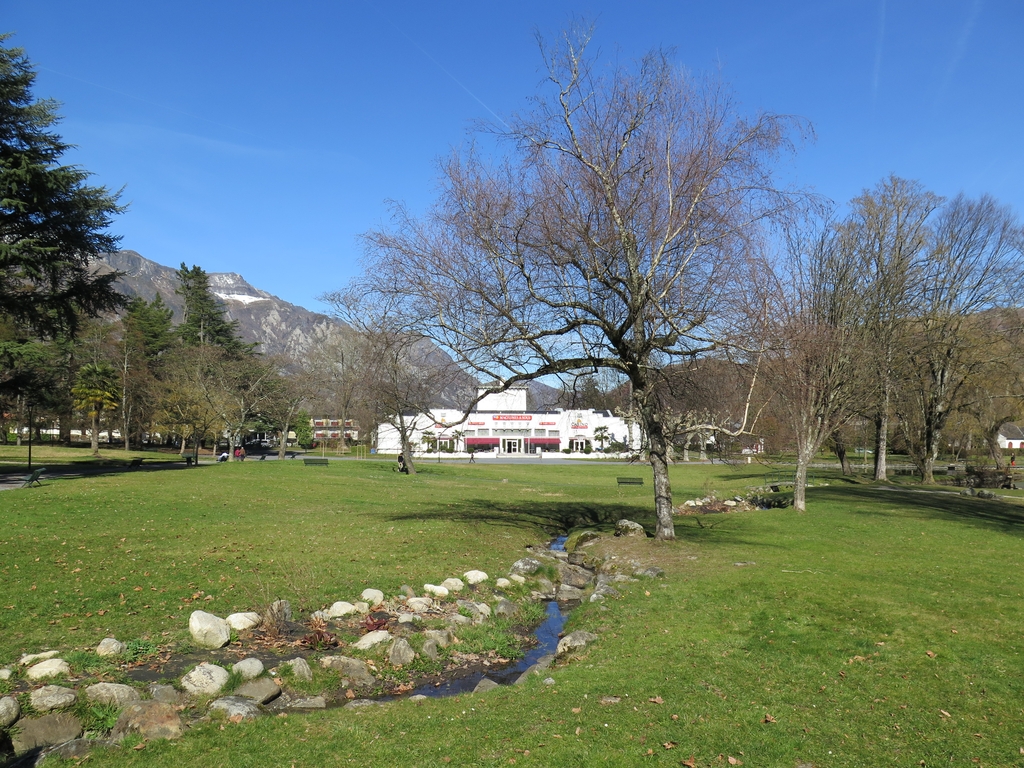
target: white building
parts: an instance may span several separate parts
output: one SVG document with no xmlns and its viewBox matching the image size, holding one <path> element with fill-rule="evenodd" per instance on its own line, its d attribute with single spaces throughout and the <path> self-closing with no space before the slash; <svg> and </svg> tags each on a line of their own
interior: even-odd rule
<svg viewBox="0 0 1024 768">
<path fill-rule="evenodd" d="M 524 385 L 500 393 L 486 395 L 463 422 L 464 413 L 456 409 L 441 409 L 434 411 L 433 418 L 423 414 L 408 418 L 413 421 L 412 446 L 419 451 L 425 448 L 427 443 L 435 441 L 442 446 L 456 451 L 479 452 L 494 452 L 505 455 L 567 450 L 577 452 L 605 447 L 613 442 L 626 443 L 634 451 L 640 448 L 640 429 L 607 411 L 558 409 L 550 411 L 531 412 L 527 410 L 528 388 Z M 398 454 L 401 448 L 399 432 L 392 424 L 382 424 L 377 429 L 377 452 Z"/>
</svg>

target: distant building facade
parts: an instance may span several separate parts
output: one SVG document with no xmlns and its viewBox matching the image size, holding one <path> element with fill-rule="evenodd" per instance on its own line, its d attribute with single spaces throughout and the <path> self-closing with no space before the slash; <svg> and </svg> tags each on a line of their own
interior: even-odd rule
<svg viewBox="0 0 1024 768">
<path fill-rule="evenodd" d="M 474 452 L 493 452 L 504 455 L 527 454 L 568 450 L 574 452 L 606 448 L 612 443 L 623 443 L 632 451 L 640 450 L 640 429 L 607 411 L 572 409 L 568 410 L 528 411 L 528 387 L 511 387 L 505 392 L 485 395 L 464 422 L 461 409 L 438 409 L 430 416 L 423 414 L 406 417 L 413 426 L 411 442 L 416 451 L 434 443 L 443 450 Z M 381 453 L 397 453 L 402 449 L 399 431 L 390 423 L 379 425 L 377 432 L 377 450 Z"/>
</svg>

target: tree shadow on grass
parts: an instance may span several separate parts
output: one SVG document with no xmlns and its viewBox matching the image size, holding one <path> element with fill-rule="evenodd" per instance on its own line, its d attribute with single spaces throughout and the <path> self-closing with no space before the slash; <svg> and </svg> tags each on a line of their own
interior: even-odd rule
<svg viewBox="0 0 1024 768">
<path fill-rule="evenodd" d="M 505 504 L 485 499 L 466 499 L 453 504 L 392 515 L 390 521 L 417 521 L 434 518 L 465 523 L 483 523 L 494 526 L 536 530 L 539 536 L 554 537 L 574 529 L 587 528 L 607 533 L 614 531 L 616 522 L 624 518 L 640 523 L 651 537 L 656 529 L 656 518 L 653 508 L 631 504 L 625 501 L 615 502 L 562 502 L 548 501 L 520 502 Z M 677 538 L 705 544 L 746 544 L 758 546 L 775 546 L 769 542 L 743 538 L 743 525 L 729 524 L 740 519 L 740 515 L 718 515 L 722 522 L 713 528 L 700 529 L 687 523 L 686 518 L 676 518 L 675 525 Z"/>
<path fill-rule="evenodd" d="M 852 500 L 872 503 L 872 507 L 853 510 L 857 514 L 868 515 L 893 516 L 892 512 L 878 507 L 879 503 L 898 504 L 910 514 L 931 519 L 954 519 L 976 526 L 990 528 L 995 527 L 1006 533 L 1024 536 L 1024 508 L 1016 504 L 1002 500 L 990 500 L 961 496 L 955 493 L 921 488 L 896 487 L 885 485 L 868 485 L 813 489 L 813 495 L 816 499 L 848 503 Z"/>
</svg>

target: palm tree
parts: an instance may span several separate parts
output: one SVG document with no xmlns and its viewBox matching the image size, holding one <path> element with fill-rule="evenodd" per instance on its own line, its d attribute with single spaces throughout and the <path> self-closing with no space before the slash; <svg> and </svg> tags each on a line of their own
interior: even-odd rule
<svg viewBox="0 0 1024 768">
<path fill-rule="evenodd" d="M 79 370 L 76 383 L 72 390 L 75 408 L 82 412 L 92 420 L 91 445 L 93 456 L 99 456 L 99 430 L 101 413 L 106 410 L 115 410 L 118 405 L 118 391 L 115 372 L 111 365 L 103 362 L 85 364 Z"/>
<path fill-rule="evenodd" d="M 603 453 L 604 450 L 605 443 L 610 439 L 608 427 L 606 426 L 599 426 L 594 429 L 594 440 L 598 442 Z"/>
</svg>

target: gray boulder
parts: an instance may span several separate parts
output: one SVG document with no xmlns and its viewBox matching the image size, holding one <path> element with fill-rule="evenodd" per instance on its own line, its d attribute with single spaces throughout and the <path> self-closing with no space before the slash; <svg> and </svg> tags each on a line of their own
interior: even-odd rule
<svg viewBox="0 0 1024 768">
<path fill-rule="evenodd" d="M 585 588 L 593 582 L 595 576 L 591 572 L 584 568 L 566 563 L 559 562 L 557 566 L 560 580 L 562 584 L 577 588 Z"/>
<path fill-rule="evenodd" d="M 20 716 L 20 706 L 16 698 L 7 696 L 0 699 L 0 729 L 6 729 L 16 722 Z"/>
<path fill-rule="evenodd" d="M 181 719 L 175 707 L 170 704 L 152 700 L 145 700 L 128 705 L 121 714 L 111 734 L 112 740 L 119 741 L 129 734 L 137 734 L 146 739 L 172 739 L 180 737 L 182 732 Z"/>
<path fill-rule="evenodd" d="M 500 686 L 498 683 L 486 677 L 482 677 L 476 686 L 473 691 L 474 694 L 487 692 Z"/>
<path fill-rule="evenodd" d="M 377 630 L 369 632 L 352 645 L 353 648 L 360 650 L 368 650 L 380 644 L 390 640 L 393 636 L 386 630 Z"/>
<path fill-rule="evenodd" d="M 228 680 L 230 675 L 227 670 L 219 666 L 204 662 L 184 676 L 181 680 L 182 687 L 190 693 L 198 695 L 212 695 L 220 692 Z"/>
<path fill-rule="evenodd" d="M 493 610 L 495 616 L 507 618 L 515 615 L 518 611 L 517 605 L 502 597 L 496 604 Z"/>
<path fill-rule="evenodd" d="M 270 678 L 263 677 L 243 683 L 234 692 L 236 696 L 252 699 L 260 704 L 264 704 L 277 698 L 281 693 L 281 688 Z"/>
<path fill-rule="evenodd" d="M 270 625 L 278 625 L 292 620 L 292 609 L 289 601 L 285 600 L 276 600 L 269 608 L 267 612 L 267 620 Z"/>
<path fill-rule="evenodd" d="M 510 574 L 515 575 L 526 576 L 533 575 L 543 566 L 539 560 L 532 558 L 523 558 L 514 562 L 510 568 Z"/>
<path fill-rule="evenodd" d="M 178 705 L 181 701 L 181 694 L 171 685 L 153 683 L 148 689 L 150 695 L 155 701 L 172 705 Z"/>
<path fill-rule="evenodd" d="M 82 723 L 75 716 L 65 713 L 59 713 L 36 718 L 29 718 L 18 721 L 18 727 L 12 737 L 12 745 L 16 754 L 21 754 L 34 749 L 38 749 L 60 744 L 80 737 L 83 733 Z"/>
<path fill-rule="evenodd" d="M 561 656 L 565 654 L 584 649 L 588 643 L 592 642 L 598 639 L 598 635 L 582 630 L 577 630 L 562 638 L 559 642 L 556 651 L 556 656 Z"/>
<path fill-rule="evenodd" d="M 210 710 L 215 711 L 224 712 L 228 718 L 239 718 L 242 720 L 253 720 L 260 716 L 260 711 L 257 703 L 250 698 L 239 696 L 225 696 L 217 699 L 210 704 Z"/>
<path fill-rule="evenodd" d="M 113 705 L 122 708 L 131 703 L 141 700 L 141 694 L 134 688 L 127 685 L 103 682 L 88 686 L 84 692 L 87 700 L 95 703 Z"/>
<path fill-rule="evenodd" d="M 310 696 L 293 699 L 288 704 L 288 709 L 325 709 L 327 704 L 326 700 L 324 696 Z"/>
<path fill-rule="evenodd" d="M 46 660 L 52 659 L 58 656 L 60 652 L 56 650 L 50 650 L 32 654 L 24 654 L 19 659 L 19 665 L 24 666 L 31 665 Z"/>
<path fill-rule="evenodd" d="M 380 604 L 384 601 L 384 593 L 379 590 L 371 588 L 364 589 L 360 596 L 363 601 L 365 601 L 372 606 Z"/>
<path fill-rule="evenodd" d="M 391 646 L 389 653 L 389 660 L 392 665 L 397 666 L 404 666 L 410 664 L 414 661 L 416 656 L 414 650 L 405 638 L 397 638 Z"/>
<path fill-rule="evenodd" d="M 370 672 L 367 663 L 361 660 L 343 656 L 327 656 L 320 659 L 321 666 L 338 671 L 354 686 L 361 687 L 373 687 L 377 681 Z"/>
<path fill-rule="evenodd" d="M 438 646 L 437 642 L 431 638 L 424 641 L 422 648 L 422 654 L 433 661 L 437 661 L 439 657 Z"/>
<path fill-rule="evenodd" d="M 622 519 L 616 522 L 615 532 L 615 536 L 624 537 L 633 537 L 646 538 L 647 534 L 642 525 L 626 519 Z"/>
<path fill-rule="evenodd" d="M 572 532 L 568 537 L 565 543 L 565 552 L 570 553 L 575 552 L 577 548 L 588 542 L 596 540 L 600 538 L 600 534 L 592 530 L 582 530 Z"/>
<path fill-rule="evenodd" d="M 114 638 L 104 638 L 97 646 L 95 650 L 96 654 L 101 657 L 116 656 L 122 655 L 126 650 L 126 645 L 122 642 Z"/>
<path fill-rule="evenodd" d="M 77 693 L 72 689 L 55 685 L 47 685 L 30 692 L 30 701 L 33 708 L 39 712 L 48 712 L 73 706 L 77 701 Z"/>
<path fill-rule="evenodd" d="M 434 640 L 439 647 L 443 648 L 447 647 L 454 642 L 454 636 L 450 629 L 442 629 L 438 630 L 426 630 L 424 633 L 424 637 L 428 639 Z"/>
<path fill-rule="evenodd" d="M 303 657 L 299 657 L 283 662 L 281 666 L 290 668 L 295 678 L 307 682 L 312 681 L 312 671 L 307 661 Z"/>
<path fill-rule="evenodd" d="M 189 631 L 196 644 L 205 649 L 216 649 L 227 645 L 230 640 L 231 628 L 227 621 L 207 612 L 197 610 L 192 613 L 189 620 Z"/>
<path fill-rule="evenodd" d="M 328 618 L 340 618 L 356 612 L 355 606 L 351 603 L 344 601 L 337 601 L 324 611 L 324 612 Z"/>
<path fill-rule="evenodd" d="M 56 658 L 50 658 L 34 665 L 28 668 L 25 674 L 27 679 L 32 680 L 38 680 L 50 677 L 70 675 L 71 671 L 70 666 L 63 660 Z"/>
<path fill-rule="evenodd" d="M 254 657 L 250 657 L 237 662 L 232 667 L 232 671 L 240 675 L 242 679 L 248 681 L 256 678 L 263 674 L 265 668 L 262 661 Z"/>
<path fill-rule="evenodd" d="M 582 600 L 584 596 L 583 591 L 577 588 L 563 584 L 560 585 L 556 594 L 557 600 L 561 602 L 567 602 L 571 601 Z"/>
<path fill-rule="evenodd" d="M 238 631 L 243 631 L 252 629 L 258 626 L 261 622 L 261 618 L 259 614 L 254 612 L 242 612 L 228 615 L 225 620 L 231 629 Z"/>
</svg>

